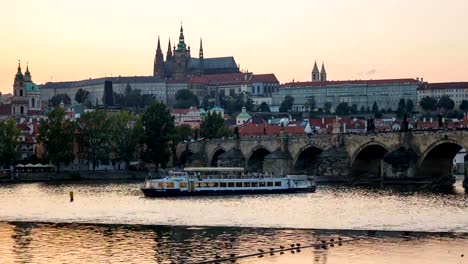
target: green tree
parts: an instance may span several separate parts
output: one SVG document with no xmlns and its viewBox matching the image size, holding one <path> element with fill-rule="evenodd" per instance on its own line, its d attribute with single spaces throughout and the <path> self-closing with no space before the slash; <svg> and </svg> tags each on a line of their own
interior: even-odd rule
<svg viewBox="0 0 468 264">
<path fill-rule="evenodd" d="M 187 89 L 181 89 L 176 92 L 175 99 L 176 99 L 175 108 L 180 108 L 187 109 L 191 107 L 191 106 L 198 107 L 199 103 L 199 101 L 198 97 L 189 90 Z"/>
<path fill-rule="evenodd" d="M 219 114 L 215 112 L 208 112 L 204 119 L 202 121 L 200 125 L 200 133 L 201 137 L 211 139 L 217 138 L 228 137 L 230 134 L 229 128 L 224 124 L 224 118 Z"/>
<path fill-rule="evenodd" d="M 327 102 L 324 104 L 324 108 L 325 114 L 330 114 L 331 112 L 332 107 L 332 103 L 331 102 Z"/>
<path fill-rule="evenodd" d="M 468 110 L 468 100 L 462 100 L 462 101 L 459 108 L 461 109 L 459 110 L 466 111 Z"/>
<path fill-rule="evenodd" d="M 97 111 L 84 113 L 78 121 L 79 141 L 88 157 L 88 161 L 92 162 L 93 166 L 93 171 L 96 169 L 98 161 L 109 161 L 109 154 L 111 150 L 112 121 L 105 110 L 98 110 Z"/>
<path fill-rule="evenodd" d="M 378 113 L 379 113 L 379 108 L 376 102 L 374 102 L 372 106 L 372 112 L 374 115 Z"/>
<path fill-rule="evenodd" d="M 282 112 L 287 112 L 291 111 L 294 103 L 294 97 L 288 95 L 286 96 L 285 96 L 280 106 L 279 111 Z"/>
<path fill-rule="evenodd" d="M 259 106 L 257 110 L 259 112 L 270 112 L 270 109 L 267 103 L 266 102 L 262 102 Z"/>
<path fill-rule="evenodd" d="M 432 97 L 427 96 L 423 98 L 422 98 L 419 104 L 423 110 L 427 112 L 431 111 L 435 111 L 437 108 L 437 101 L 436 99 Z"/>
<path fill-rule="evenodd" d="M 350 109 L 350 113 L 353 114 L 354 114 L 358 113 L 358 109 L 357 104 L 353 104 L 349 109 Z"/>
<path fill-rule="evenodd" d="M 14 164 L 15 161 L 17 160 L 18 154 L 17 150 L 19 142 L 19 136 L 20 132 L 16 125 L 15 121 L 13 119 L 9 119 L 5 121 L 0 121 L 0 163 L 1 167 L 8 167 Z"/>
<path fill-rule="evenodd" d="M 57 171 L 60 171 L 60 165 L 63 163 L 67 165 L 74 159 L 73 144 L 75 128 L 75 124 L 69 120 L 65 119 L 66 115 L 64 108 L 57 107 L 48 114 L 48 118 L 41 120 L 37 141 L 43 145 L 45 152 L 45 158 L 49 160 L 57 167 Z"/>
<path fill-rule="evenodd" d="M 350 108 L 347 102 L 343 102 L 338 104 L 335 110 L 335 113 L 340 116 L 349 115 L 350 111 Z"/>
<path fill-rule="evenodd" d="M 406 112 L 406 103 L 404 98 L 401 98 L 399 101 L 398 105 L 397 112 L 398 117 L 403 117 Z"/>
<path fill-rule="evenodd" d="M 165 168 L 170 158 L 170 144 L 173 139 L 175 131 L 174 119 L 171 115 L 165 104 L 158 102 L 154 102 L 144 111 L 142 118 L 142 122 L 144 129 L 144 141 L 146 145 L 146 149 L 144 159 L 153 162 L 158 168 L 161 164 L 161 167 Z"/>
<path fill-rule="evenodd" d="M 211 101 L 209 97 L 207 96 L 205 96 L 202 101 L 201 107 L 206 110 L 208 110 L 214 107 L 214 101 Z"/>
<path fill-rule="evenodd" d="M 414 102 L 410 99 L 409 98 L 406 102 L 406 112 L 408 113 L 412 113 L 414 110 Z"/>
<path fill-rule="evenodd" d="M 76 102 L 80 103 L 78 104 L 82 104 L 84 103 L 88 100 L 89 96 L 89 92 L 85 90 L 81 89 L 79 89 L 76 93 L 74 98 Z"/>
<path fill-rule="evenodd" d="M 185 140 L 189 140 L 194 136 L 194 132 L 190 125 L 186 124 L 182 124 L 175 127 L 175 135 L 174 139 L 175 143 L 183 142 Z"/>
<path fill-rule="evenodd" d="M 315 98 L 314 96 L 311 96 L 307 97 L 305 104 L 306 111 L 312 112 L 316 109 L 317 105 L 316 104 Z"/>
<path fill-rule="evenodd" d="M 360 108 L 360 113 L 365 113 L 366 111 L 366 109 L 364 105 L 363 104 Z"/>
<path fill-rule="evenodd" d="M 441 96 L 437 104 L 437 106 L 438 108 L 446 110 L 446 111 L 453 110 L 455 105 L 454 101 L 447 95 L 442 95 L 444 96 Z"/>
<path fill-rule="evenodd" d="M 55 107 L 59 106 L 62 102 L 66 105 L 71 105 L 71 101 L 70 97 L 66 94 L 57 94 L 52 97 L 50 101 L 53 107 Z"/>
<path fill-rule="evenodd" d="M 112 125 L 111 134 L 111 139 L 110 141 L 117 160 L 124 161 L 128 167 L 130 161 L 136 158 L 137 147 L 143 137 L 142 126 L 141 122 L 135 114 L 125 111 L 120 111 L 113 116 L 111 121 Z"/>
</svg>

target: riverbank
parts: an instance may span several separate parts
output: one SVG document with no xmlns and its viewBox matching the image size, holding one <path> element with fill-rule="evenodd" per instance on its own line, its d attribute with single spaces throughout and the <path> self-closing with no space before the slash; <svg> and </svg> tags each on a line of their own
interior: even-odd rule
<svg viewBox="0 0 468 264">
<path fill-rule="evenodd" d="M 149 175 L 148 172 L 138 171 L 75 171 L 77 172 L 43 173 L 15 173 L 9 177 L 4 177 L 0 182 L 38 182 L 61 181 L 76 181 L 81 180 L 94 181 L 92 180 L 100 181 L 104 180 L 113 181 L 143 180 Z"/>
</svg>

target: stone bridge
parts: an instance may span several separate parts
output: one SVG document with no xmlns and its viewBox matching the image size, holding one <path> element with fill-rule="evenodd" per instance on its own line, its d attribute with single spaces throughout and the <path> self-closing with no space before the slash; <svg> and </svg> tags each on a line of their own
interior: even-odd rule
<svg viewBox="0 0 468 264">
<path fill-rule="evenodd" d="M 434 131 L 417 131 L 382 133 L 352 134 L 321 134 L 309 136 L 293 136 L 281 134 L 273 137 L 244 137 L 240 139 L 206 140 L 178 145 L 177 150 L 177 158 L 180 165 L 195 166 L 243 166 L 249 171 L 261 171 L 271 173 L 289 173 L 327 176 L 331 179 L 350 181 L 362 179 L 376 179 L 404 180 L 427 179 L 438 180 L 452 176 L 453 157 L 463 148 L 468 149 L 468 131 L 450 130 L 436 130 Z"/>
</svg>

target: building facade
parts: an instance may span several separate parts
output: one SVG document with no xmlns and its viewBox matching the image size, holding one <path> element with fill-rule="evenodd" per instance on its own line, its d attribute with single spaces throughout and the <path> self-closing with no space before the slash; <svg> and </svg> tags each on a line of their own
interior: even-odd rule
<svg viewBox="0 0 468 264">
<path fill-rule="evenodd" d="M 448 82 L 444 83 L 425 83 L 419 87 L 417 91 L 418 101 L 418 107 L 419 105 L 419 101 L 423 98 L 428 96 L 437 99 L 445 95 L 450 97 L 454 101 L 456 109 L 459 109 L 460 105 L 464 99 L 468 101 L 468 82 Z"/>
<path fill-rule="evenodd" d="M 323 108 L 326 102 L 331 103 L 333 112 L 337 105 L 343 102 L 348 103 L 349 106 L 356 105 L 358 109 L 362 107 L 371 108 L 375 101 L 380 109 L 388 109 L 397 110 L 399 99 L 404 98 L 405 100 L 410 99 L 416 102 L 417 98 L 417 90 L 421 83 L 415 79 L 390 79 L 386 80 L 362 80 L 352 81 L 298 82 L 287 83 L 281 86 L 278 92 L 273 94 L 271 111 L 278 111 L 279 107 L 286 96 L 292 96 L 294 99 L 293 111 L 301 112 L 305 110 L 305 104 L 312 95 L 316 102 L 317 108 Z"/>
<path fill-rule="evenodd" d="M 28 66 L 23 76 L 20 63 L 18 63 L 18 67 L 17 72 L 15 76 L 13 87 L 13 96 L 11 99 L 11 115 L 16 116 L 27 116 L 35 113 L 41 111 L 41 92 L 40 87 L 33 82 Z"/>
</svg>

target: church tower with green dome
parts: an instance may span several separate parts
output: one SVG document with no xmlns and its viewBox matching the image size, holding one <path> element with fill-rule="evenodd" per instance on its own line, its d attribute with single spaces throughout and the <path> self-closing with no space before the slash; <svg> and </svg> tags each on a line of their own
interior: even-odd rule
<svg viewBox="0 0 468 264">
<path fill-rule="evenodd" d="M 14 116 L 26 116 L 33 111 L 41 111 L 40 91 L 40 87 L 32 82 L 31 74 L 27 65 L 27 67 L 24 75 L 23 75 L 20 62 L 18 62 L 18 67 L 13 86 L 13 95 L 11 107 L 11 114 Z"/>
</svg>

